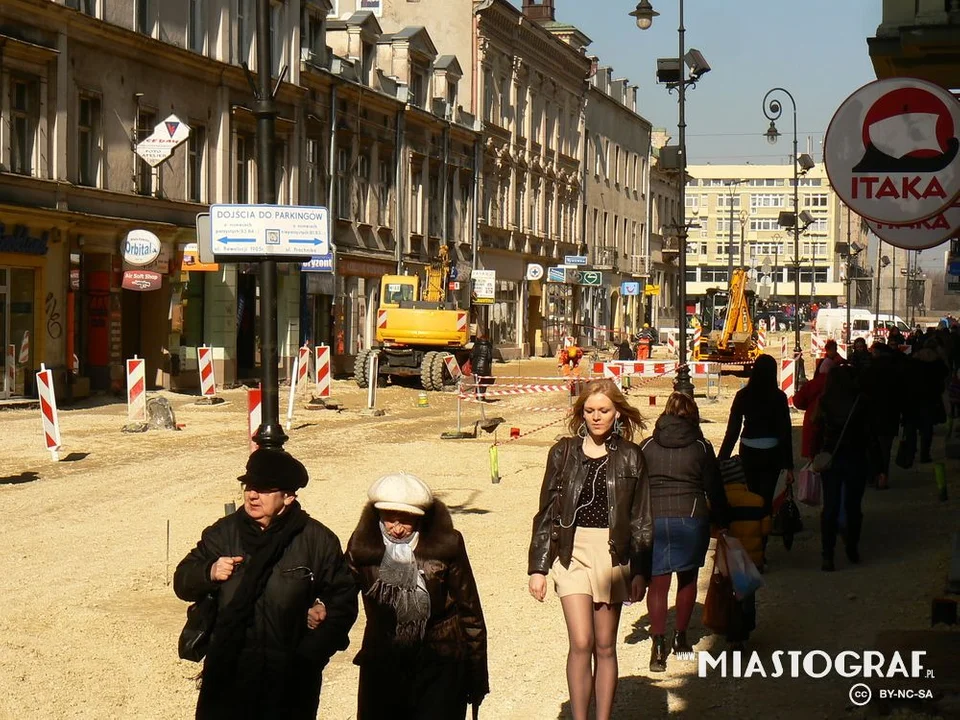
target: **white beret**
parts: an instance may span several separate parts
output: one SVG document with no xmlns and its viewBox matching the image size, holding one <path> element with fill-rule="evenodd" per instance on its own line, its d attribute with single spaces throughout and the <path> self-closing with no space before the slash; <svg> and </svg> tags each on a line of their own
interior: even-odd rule
<svg viewBox="0 0 960 720">
<path fill-rule="evenodd" d="M 429 487 L 419 478 L 403 471 L 390 474 L 381 477 L 372 484 L 368 492 L 369 499 L 378 510 L 393 510 L 418 515 L 423 515 L 426 509 L 430 507 L 433 502 L 433 494 Z"/>
</svg>

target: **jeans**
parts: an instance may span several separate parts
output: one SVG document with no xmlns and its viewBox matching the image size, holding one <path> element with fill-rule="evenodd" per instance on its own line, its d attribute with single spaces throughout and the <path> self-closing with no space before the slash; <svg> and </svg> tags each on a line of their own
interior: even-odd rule
<svg viewBox="0 0 960 720">
<path fill-rule="evenodd" d="M 856 551 L 860 540 L 862 525 L 862 501 L 869 471 L 866 457 L 858 450 L 844 448 L 834 454 L 831 467 L 821 473 L 823 490 L 823 507 L 821 513 L 821 540 L 823 557 L 832 559 L 838 531 L 838 518 L 842 499 L 846 517 L 846 544 L 848 551 Z"/>
</svg>

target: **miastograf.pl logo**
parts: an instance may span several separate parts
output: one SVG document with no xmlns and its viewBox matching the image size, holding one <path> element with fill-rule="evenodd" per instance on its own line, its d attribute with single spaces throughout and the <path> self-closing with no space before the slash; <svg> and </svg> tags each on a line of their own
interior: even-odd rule
<svg viewBox="0 0 960 720">
<path fill-rule="evenodd" d="M 833 675 L 846 678 L 879 679 L 903 678 L 908 679 L 931 679 L 935 677 L 932 669 L 925 668 L 922 661 L 927 651 L 913 651 L 905 655 L 899 652 L 885 653 L 878 651 L 842 651 L 833 655 L 822 650 L 775 651 L 765 658 L 758 652 L 721 652 L 715 655 L 707 651 L 699 651 L 697 655 L 699 677 L 706 677 L 710 674 L 718 674 L 722 677 L 741 678 L 757 677 L 823 678 Z"/>
</svg>

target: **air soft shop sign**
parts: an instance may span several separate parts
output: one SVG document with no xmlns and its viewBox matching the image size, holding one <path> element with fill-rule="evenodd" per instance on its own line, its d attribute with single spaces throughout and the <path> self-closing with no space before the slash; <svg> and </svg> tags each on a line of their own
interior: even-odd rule
<svg viewBox="0 0 960 720">
<path fill-rule="evenodd" d="M 160 289 L 162 282 L 162 276 L 158 273 L 146 270 L 128 270 L 123 273 L 122 284 L 123 289 L 143 292 Z"/>
<path fill-rule="evenodd" d="M 946 90 L 929 82 L 908 78 L 896 78 L 870 83 L 860 88 L 841 104 L 830 123 L 824 142 L 824 161 L 831 184 L 844 203 L 866 219 L 885 225 L 900 225 L 916 223 L 938 216 L 951 206 L 960 192 L 960 103 Z M 899 246 L 915 250 L 908 237 Z M 930 242 L 929 236 L 920 242 Z"/>
</svg>

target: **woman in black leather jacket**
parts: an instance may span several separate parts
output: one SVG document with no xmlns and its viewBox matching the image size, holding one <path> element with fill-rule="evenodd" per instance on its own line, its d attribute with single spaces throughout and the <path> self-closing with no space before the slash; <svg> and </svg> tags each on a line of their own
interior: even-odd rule
<svg viewBox="0 0 960 720">
<path fill-rule="evenodd" d="M 541 603 L 546 595 L 546 575 L 552 572 L 556 591 L 560 597 L 570 640 L 567 662 L 567 674 L 573 720 L 586 720 L 591 694 L 595 690 L 597 720 L 609 720 L 618 678 L 616 639 L 623 601 L 641 601 L 650 572 L 653 524 L 646 470 L 640 447 L 631 441 L 636 430 L 645 427 L 639 411 L 630 405 L 611 379 L 588 382 L 575 403 L 569 426 L 573 436 L 558 441 L 549 452 L 529 554 L 529 591 Z"/>
</svg>

